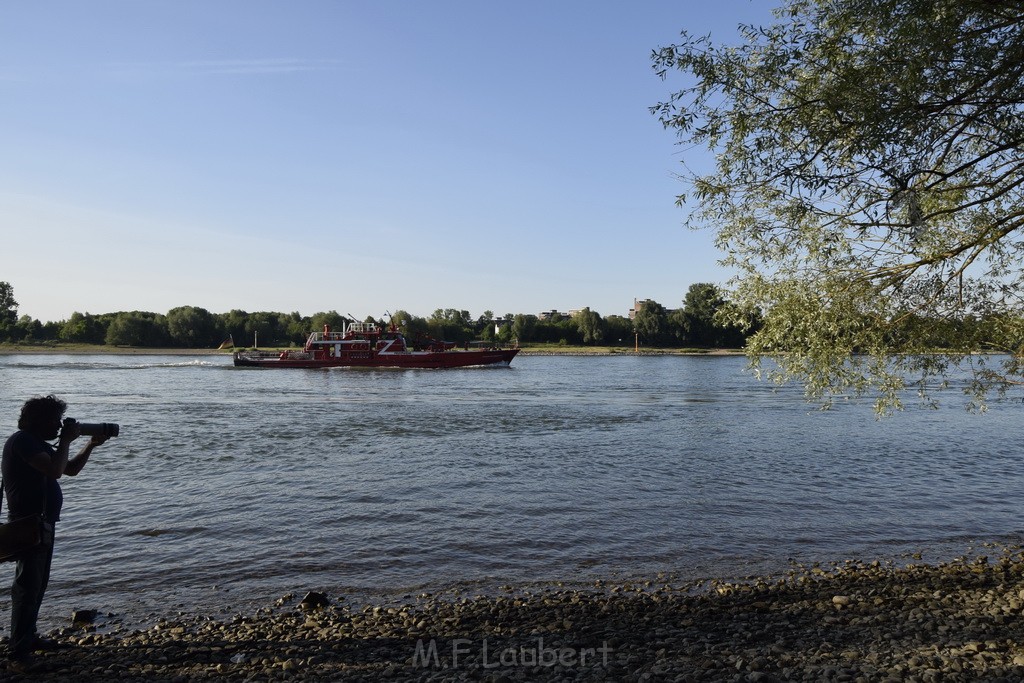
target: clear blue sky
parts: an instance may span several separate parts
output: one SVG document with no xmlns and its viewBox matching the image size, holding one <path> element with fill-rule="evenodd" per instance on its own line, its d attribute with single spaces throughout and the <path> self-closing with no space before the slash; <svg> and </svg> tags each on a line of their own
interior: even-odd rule
<svg viewBox="0 0 1024 683">
<path fill-rule="evenodd" d="M 682 150 L 648 110 L 681 82 L 661 82 L 651 70 L 650 51 L 675 41 L 683 28 L 734 43 L 739 22 L 766 23 L 774 2 L 759 0 L 600 2 L 586 0 L 454 1 L 226 1 L 47 0 L 0 4 L 0 280 L 11 283 L 21 314 L 52 322 L 76 312 L 165 311 L 176 306 L 311 313 L 332 310 L 363 317 L 401 308 L 426 317 L 437 307 L 519 314 L 590 307 L 603 315 L 625 314 L 635 298 L 651 298 L 675 308 L 693 282 L 726 282 L 709 234 L 683 229 L 686 210 L 675 207 Z"/>
</svg>

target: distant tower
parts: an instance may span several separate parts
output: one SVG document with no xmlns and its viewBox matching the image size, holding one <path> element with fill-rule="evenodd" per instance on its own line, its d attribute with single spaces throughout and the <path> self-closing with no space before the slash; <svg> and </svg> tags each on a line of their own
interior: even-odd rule
<svg viewBox="0 0 1024 683">
<path fill-rule="evenodd" d="M 634 305 L 630 310 L 627 317 L 631 320 L 635 320 L 636 315 L 645 303 L 651 302 L 650 298 L 642 300 L 634 299 Z"/>
</svg>

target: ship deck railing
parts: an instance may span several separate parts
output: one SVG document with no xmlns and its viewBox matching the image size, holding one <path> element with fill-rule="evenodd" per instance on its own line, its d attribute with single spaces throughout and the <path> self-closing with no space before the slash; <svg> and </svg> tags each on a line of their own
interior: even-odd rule
<svg viewBox="0 0 1024 683">
<path fill-rule="evenodd" d="M 252 359 L 278 359 L 301 360 L 308 360 L 313 358 L 312 354 L 306 351 L 297 349 L 274 350 L 261 350 L 256 349 L 247 351 L 236 351 L 234 355 L 237 356 Z"/>
</svg>

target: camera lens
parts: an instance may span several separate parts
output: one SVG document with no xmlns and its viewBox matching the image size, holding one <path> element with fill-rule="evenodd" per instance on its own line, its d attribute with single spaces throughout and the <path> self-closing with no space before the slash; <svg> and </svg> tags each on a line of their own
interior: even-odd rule
<svg viewBox="0 0 1024 683">
<path fill-rule="evenodd" d="M 86 436 L 100 436 L 115 437 L 119 435 L 119 425 L 115 423 L 79 423 L 80 434 Z"/>
</svg>

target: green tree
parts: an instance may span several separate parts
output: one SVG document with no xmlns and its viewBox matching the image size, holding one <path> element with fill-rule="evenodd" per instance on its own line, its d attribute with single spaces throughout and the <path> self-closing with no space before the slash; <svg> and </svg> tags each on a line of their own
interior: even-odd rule
<svg viewBox="0 0 1024 683">
<path fill-rule="evenodd" d="M 14 299 L 13 288 L 8 282 L 0 281 L 0 330 L 17 322 L 18 318 L 18 302 Z"/>
<path fill-rule="evenodd" d="M 476 324 L 476 328 L 479 333 L 488 328 L 493 329 L 493 322 L 495 318 L 493 311 L 489 310 L 485 310 L 477 319 Z"/>
<path fill-rule="evenodd" d="M 313 331 L 323 331 L 324 325 L 328 325 L 332 331 L 342 332 L 348 322 L 347 318 L 336 311 L 332 310 L 327 312 L 319 312 L 315 314 L 310 318 L 303 340 Z"/>
<path fill-rule="evenodd" d="M 624 316 L 614 315 L 610 315 L 604 318 L 605 328 L 605 338 L 608 344 L 619 344 L 632 347 L 635 341 L 634 334 L 634 327 L 632 321 Z"/>
<path fill-rule="evenodd" d="M 680 344 L 685 345 L 697 344 L 691 333 L 691 322 L 689 317 L 682 308 L 670 311 L 667 316 L 667 334 Z"/>
<path fill-rule="evenodd" d="M 522 342 L 529 342 L 534 340 L 534 336 L 536 329 L 538 320 L 537 316 L 530 314 L 518 314 L 513 317 L 511 329 L 511 336 Z"/>
<path fill-rule="evenodd" d="M 696 283 L 690 286 L 684 298 L 683 307 L 688 328 L 688 336 L 692 344 L 710 346 L 717 343 L 717 332 L 715 320 L 716 313 L 725 302 L 719 290 L 715 285 L 708 283 Z"/>
<path fill-rule="evenodd" d="M 460 342 L 468 341 L 474 339 L 473 320 L 467 310 L 447 309 L 436 309 L 428 321 L 430 335 L 440 340 Z"/>
<path fill-rule="evenodd" d="M 586 307 L 575 314 L 574 321 L 584 344 L 596 344 L 600 342 L 604 339 L 604 328 L 603 321 L 599 314 Z"/>
<path fill-rule="evenodd" d="M 249 314 L 246 321 L 243 339 L 251 339 L 260 346 L 285 346 L 303 343 L 308 335 L 305 331 L 295 336 L 292 335 L 293 318 L 288 314 L 277 312 L 264 311 Z M 308 328 L 310 324 L 306 323 L 303 327 Z M 239 339 L 235 339 L 236 345 Z"/>
<path fill-rule="evenodd" d="M 642 341 L 649 345 L 658 346 L 664 345 L 667 341 L 668 331 L 667 310 L 660 304 L 651 300 L 645 300 L 641 305 L 634 318 L 634 328 Z"/>
<path fill-rule="evenodd" d="M 170 340 L 165 316 L 144 312 L 134 311 L 114 314 L 106 330 L 105 339 L 105 344 L 113 346 L 130 346 L 156 348 L 168 345 Z"/>
<path fill-rule="evenodd" d="M 985 358 L 973 360 L 972 402 L 981 401 L 987 390 L 1021 382 L 1024 357 L 1020 334 L 1024 208 L 1024 4 L 1016 0 L 784 0 L 771 26 L 741 28 L 740 44 L 726 45 L 684 33 L 680 43 L 654 51 L 654 67 L 664 78 L 679 69 L 688 82 L 652 110 L 687 149 L 704 146 L 715 154 L 714 169 L 687 173 L 688 188 L 678 203 L 696 199 L 691 226 L 713 228 L 727 264 L 739 272 L 731 294 L 737 318 L 764 310 L 763 326 L 747 343 L 755 368 L 769 355 L 778 363 L 765 371 L 777 381 L 800 380 L 810 398 L 827 402 L 832 394 L 871 394 L 880 413 L 898 407 L 909 382 L 922 390 L 981 345 L 1009 352 L 1001 366 Z M 944 328 L 949 342 L 942 354 L 931 353 L 931 335 L 908 334 L 908 319 Z M 992 322 L 986 339 L 980 339 L 959 322 L 983 318 Z"/>
<path fill-rule="evenodd" d="M 104 340 L 105 344 L 111 346 L 143 346 L 141 341 L 144 336 L 143 328 L 144 324 L 142 318 L 131 313 L 118 313 L 114 317 L 107 329 Z"/>
<path fill-rule="evenodd" d="M 223 341 L 224 331 L 219 319 L 204 308 L 188 306 L 172 308 L 166 315 L 168 333 L 172 344 L 183 348 L 194 348 L 215 347 Z"/>
<path fill-rule="evenodd" d="M 683 309 L 677 313 L 685 329 L 687 342 L 697 346 L 737 348 L 744 346 L 747 330 L 756 329 L 756 319 L 742 316 L 741 311 L 725 298 L 725 293 L 715 285 L 710 283 L 697 283 L 690 286 L 685 296 Z"/>
<path fill-rule="evenodd" d="M 39 333 L 38 339 L 44 341 L 58 340 L 62 324 L 61 322 L 54 321 L 50 321 L 42 324 Z"/>
<path fill-rule="evenodd" d="M 400 331 L 411 341 L 421 341 L 430 335 L 428 322 L 425 318 L 414 315 L 404 310 L 397 310 L 393 316 L 393 318 Z"/>
<path fill-rule="evenodd" d="M 292 312 L 288 314 L 280 314 L 281 326 L 285 339 L 285 343 L 292 346 L 304 345 L 310 331 L 310 318 L 304 317 L 298 312 Z"/>
<path fill-rule="evenodd" d="M 67 342 L 93 344 L 101 345 L 105 343 L 105 338 L 108 320 L 86 313 L 74 312 L 70 318 L 61 325 L 58 336 L 60 340 Z"/>
<path fill-rule="evenodd" d="M 249 315 L 246 311 L 238 309 L 233 309 L 226 313 L 216 315 L 223 330 L 225 339 L 229 334 L 236 345 L 245 345 L 247 338 L 246 325 Z"/>
<path fill-rule="evenodd" d="M 27 315 L 23 315 L 18 319 L 16 323 L 8 328 L 9 332 L 9 338 L 13 341 L 40 341 L 44 339 L 44 329 L 40 321 L 33 319 Z"/>
<path fill-rule="evenodd" d="M 544 321 L 538 319 L 534 328 L 533 337 L 535 341 L 548 343 L 573 344 L 582 342 L 578 328 L 572 319 L 558 315 L 553 315 Z"/>
</svg>

